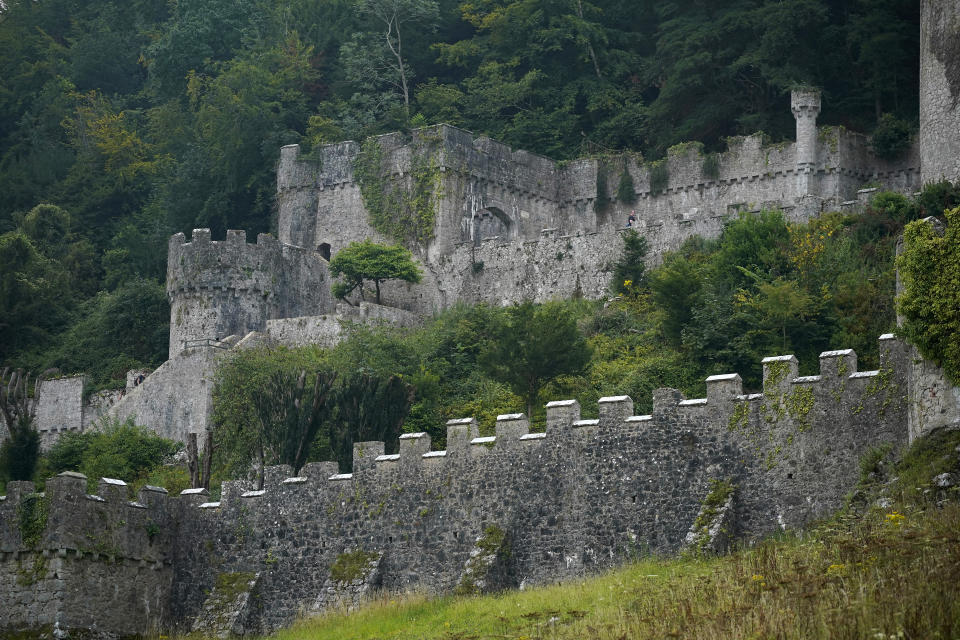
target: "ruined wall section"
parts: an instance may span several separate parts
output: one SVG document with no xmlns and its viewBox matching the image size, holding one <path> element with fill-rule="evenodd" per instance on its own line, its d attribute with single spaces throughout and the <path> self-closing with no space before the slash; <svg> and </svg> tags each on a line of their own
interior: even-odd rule
<svg viewBox="0 0 960 640">
<path fill-rule="evenodd" d="M 42 381 L 38 394 L 35 421 L 36 428 L 41 437 L 41 447 L 47 450 L 62 433 L 79 431 L 83 429 L 84 406 L 83 394 L 86 377 L 81 375 L 47 380 Z"/>
<path fill-rule="evenodd" d="M 256 244 L 247 244 L 245 231 L 228 231 L 225 241 L 211 241 L 209 229 L 195 229 L 191 243 L 186 243 L 183 233 L 171 236 L 168 249 L 167 292 L 171 302 L 170 358 L 200 341 L 220 340 L 231 335 L 245 335 L 250 331 L 263 331 L 269 318 L 320 314 L 333 309 L 327 263 L 312 250 L 282 244 L 268 234 L 259 234 Z"/>
<path fill-rule="evenodd" d="M 345 339 L 351 324 L 376 325 L 388 325 L 394 327 L 408 327 L 419 326 L 422 322 L 422 317 L 399 308 L 362 302 L 355 306 L 344 303 L 337 304 L 335 313 L 318 316 L 306 316 L 268 320 L 266 334 L 275 342 L 289 346 L 318 345 L 329 349 Z"/>
<path fill-rule="evenodd" d="M 952 181 L 960 180 L 960 6 L 955 2 L 939 0 L 922 0 L 921 5 L 920 83 L 920 144 L 922 152 L 922 183 L 934 182 L 944 179 Z"/>
<path fill-rule="evenodd" d="M 164 489 L 146 487 L 132 500 L 127 487 L 122 481 L 101 479 L 97 495 L 87 495 L 87 477 L 69 471 L 47 481 L 45 494 L 36 494 L 31 482 L 8 483 L 8 494 L 0 503 L 0 579 L 5 607 L 0 608 L 0 630 L 7 632 L 31 630 L 57 637 L 70 632 L 84 633 L 92 629 L 121 635 L 148 632 L 169 623 L 170 586 L 173 573 L 171 562 L 176 523 Z"/>
</svg>

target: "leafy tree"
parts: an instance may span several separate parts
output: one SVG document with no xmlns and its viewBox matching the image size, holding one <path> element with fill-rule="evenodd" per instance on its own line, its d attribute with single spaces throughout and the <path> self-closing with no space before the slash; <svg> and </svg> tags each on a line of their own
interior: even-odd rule
<svg viewBox="0 0 960 640">
<path fill-rule="evenodd" d="M 13 370 L 6 366 L 0 375 L 0 411 L 7 437 L 0 446 L 0 480 L 32 480 L 35 471 L 40 447 L 40 438 L 34 422 L 43 376 L 37 377 L 31 390 L 30 375 L 19 369 Z"/>
<path fill-rule="evenodd" d="M 422 32 L 429 32 L 434 29 L 438 13 L 438 3 L 434 0 L 360 0 L 357 5 L 360 12 L 373 18 L 378 24 L 385 49 L 381 54 L 383 62 L 391 72 L 395 79 L 392 83 L 397 85 L 402 95 L 405 110 L 409 115 L 410 98 L 409 78 L 412 74 L 403 52 L 403 32 L 408 28 Z M 367 53 L 377 56 L 377 49 Z"/>
<path fill-rule="evenodd" d="M 960 207 L 945 212 L 947 223 L 944 233 L 938 233 L 934 226 L 924 221 L 915 221 L 906 226 L 904 237 L 904 249 L 897 261 L 904 289 L 898 301 L 898 308 L 904 319 L 902 331 L 924 356 L 943 367 L 946 374 L 955 383 L 960 383 L 960 344 L 956 338 L 960 333 L 960 292 L 956 284 L 960 281 Z"/>
<path fill-rule="evenodd" d="M 312 445 L 329 409 L 328 400 L 336 376 L 327 372 L 317 372 L 308 376 L 306 369 L 296 372 L 289 369 L 281 369 L 272 373 L 265 384 L 254 392 L 253 401 L 258 417 L 257 449 L 260 473 L 260 488 L 263 482 L 262 470 L 267 463 L 289 464 L 296 472 L 306 463 Z"/>
<path fill-rule="evenodd" d="M 871 147 L 877 156 L 887 159 L 894 159 L 900 156 L 909 148 L 911 141 L 911 129 L 909 123 L 890 114 L 883 114 L 880 119 L 871 137 Z"/>
<path fill-rule="evenodd" d="M 560 303 L 549 303 L 539 306 L 526 302 L 509 309 L 505 321 L 494 329 L 492 339 L 485 344 L 478 361 L 488 375 L 505 383 L 525 401 L 528 416 L 532 418 L 535 404 L 544 385 L 563 375 L 573 375 L 581 373 L 589 362 L 591 350 L 570 312 Z"/>
<path fill-rule="evenodd" d="M 262 392 L 265 388 L 279 384 L 283 381 L 292 381 L 295 385 L 300 371 L 316 371 L 320 365 L 319 351 L 314 348 L 292 350 L 284 347 L 269 348 L 263 347 L 236 352 L 218 367 L 214 383 L 212 420 L 215 449 L 213 462 L 217 473 L 227 477 L 242 477 L 254 460 L 277 465 L 282 447 L 273 445 L 284 438 L 272 439 L 263 433 L 265 426 L 272 429 L 274 425 L 272 414 L 286 419 L 286 406 L 279 400 L 272 406 Z"/>
<path fill-rule="evenodd" d="M 648 280 L 652 294 L 653 303 L 663 312 L 662 328 L 667 339 L 675 346 L 680 346 L 682 339 L 682 331 L 692 319 L 692 312 L 704 283 L 702 275 L 703 265 L 680 252 L 666 255 L 663 263 L 649 274 Z"/>
<path fill-rule="evenodd" d="M 341 469 L 352 469 L 353 442 L 375 440 L 384 442 L 391 449 L 395 446 L 405 419 L 415 398 L 415 388 L 398 376 L 376 376 L 362 371 L 343 380 L 336 390 L 333 410 L 327 435 L 329 450 L 338 461 Z"/>
<path fill-rule="evenodd" d="M 182 448 L 182 444 L 158 436 L 153 432 L 134 423 L 131 418 L 124 421 L 108 420 L 100 424 L 97 429 L 80 433 L 68 433 L 61 436 L 46 455 L 45 471 L 52 475 L 64 471 L 78 471 L 87 475 L 90 489 L 94 491 L 99 478 L 106 477 L 122 479 L 135 487 L 144 483 L 160 467 L 169 462 L 173 455 Z"/>
<path fill-rule="evenodd" d="M 611 282 L 611 288 L 615 294 L 623 294 L 635 291 L 639 288 L 645 286 L 645 274 L 646 266 L 644 261 L 647 251 L 647 242 L 645 237 L 631 229 L 622 235 L 624 243 L 623 254 L 615 265 Z"/>
<path fill-rule="evenodd" d="M 333 294 L 339 299 L 344 299 L 359 287 L 363 298 L 363 280 L 369 280 L 374 283 L 376 294 L 375 300 L 378 305 L 381 300 L 380 283 L 388 280 L 395 279 L 416 284 L 421 281 L 422 275 L 420 270 L 413 261 L 410 251 L 399 245 L 382 245 L 367 239 L 360 242 L 353 242 L 336 254 L 330 263 L 330 271 L 335 276 L 343 276 L 344 281 L 336 283 L 333 287 Z"/>
<path fill-rule="evenodd" d="M 103 292 L 81 305 L 79 317 L 62 335 L 58 343 L 42 355 L 43 360 L 65 371 L 82 371 L 88 373 L 94 386 L 100 388 L 115 388 L 124 384 L 126 372 L 131 368 L 159 366 L 168 355 L 169 323 L 169 305 L 163 285 L 155 281 L 135 278 L 125 283 L 112 292 Z"/>
</svg>

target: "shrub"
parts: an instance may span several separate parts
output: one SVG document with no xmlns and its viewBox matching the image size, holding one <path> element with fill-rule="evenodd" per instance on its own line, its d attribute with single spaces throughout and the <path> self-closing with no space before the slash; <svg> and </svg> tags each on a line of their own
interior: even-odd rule
<svg viewBox="0 0 960 640">
<path fill-rule="evenodd" d="M 894 159 L 902 155 L 911 144 L 911 129 L 910 124 L 903 120 L 897 118 L 891 114 L 883 114 L 880 119 L 871 139 L 871 146 L 874 152 L 878 157 L 886 159 Z"/>
<path fill-rule="evenodd" d="M 960 334 L 960 293 L 956 285 L 960 278 L 960 207 L 945 212 L 947 226 L 944 235 L 938 234 L 931 224 L 921 221 L 912 222 L 906 227 L 904 235 L 904 250 L 897 261 L 905 291 L 898 300 L 898 307 L 904 317 L 903 332 L 925 357 L 943 367 L 946 374 L 954 383 L 960 383 L 960 344 L 955 337 Z"/>
<path fill-rule="evenodd" d="M 617 188 L 617 200 L 622 203 L 629 204 L 633 204 L 637 198 L 633 178 L 625 163 L 621 172 Z"/>
<path fill-rule="evenodd" d="M 125 480 L 135 488 L 145 483 L 148 477 L 164 464 L 181 448 L 181 444 L 158 436 L 144 427 L 134 424 L 131 418 L 123 422 L 115 420 L 102 423 L 99 430 L 73 434 L 66 434 L 52 446 L 46 457 L 46 471 L 52 475 L 64 471 L 78 471 L 87 475 L 89 490 L 95 490 L 96 484 L 102 476 Z"/>
</svg>

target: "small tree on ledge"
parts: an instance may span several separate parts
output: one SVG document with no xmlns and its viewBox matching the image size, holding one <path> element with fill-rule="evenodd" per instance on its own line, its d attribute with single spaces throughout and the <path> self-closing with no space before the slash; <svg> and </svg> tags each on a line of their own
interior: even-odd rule
<svg viewBox="0 0 960 640">
<path fill-rule="evenodd" d="M 414 262 L 410 251 L 399 245 L 386 245 L 375 243 L 368 239 L 361 242 L 353 242 L 334 256 L 330 263 L 330 271 L 335 276 L 343 276 L 343 281 L 335 283 L 332 289 L 334 296 L 339 299 L 344 299 L 359 287 L 362 299 L 363 295 L 363 280 L 374 281 L 377 305 L 381 302 L 380 283 L 387 280 L 397 279 L 412 283 L 419 283 L 423 275 Z"/>
</svg>

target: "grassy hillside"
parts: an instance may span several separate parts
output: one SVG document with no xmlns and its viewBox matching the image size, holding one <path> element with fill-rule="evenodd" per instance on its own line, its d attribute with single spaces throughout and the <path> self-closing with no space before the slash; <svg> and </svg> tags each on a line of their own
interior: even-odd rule
<svg viewBox="0 0 960 640">
<path fill-rule="evenodd" d="M 643 558 L 619 571 L 577 582 L 482 597 L 384 597 L 353 613 L 341 612 L 303 621 L 292 628 L 269 637 L 273 640 L 452 639 L 673 638 L 869 638 L 873 639 L 956 638 L 960 633 L 960 510 L 957 487 L 937 488 L 934 478 L 946 472 L 960 479 L 960 431 L 942 432 L 917 442 L 896 465 L 880 452 L 862 462 L 862 483 L 843 512 L 799 535 L 787 533 L 725 557 Z"/>
</svg>

